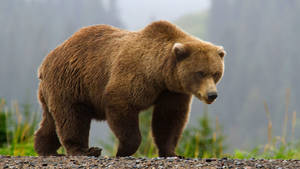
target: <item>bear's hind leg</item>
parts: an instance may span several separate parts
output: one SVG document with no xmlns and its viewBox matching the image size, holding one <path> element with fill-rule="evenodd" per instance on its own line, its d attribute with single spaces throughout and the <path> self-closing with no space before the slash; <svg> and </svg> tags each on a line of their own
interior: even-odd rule
<svg viewBox="0 0 300 169">
<path fill-rule="evenodd" d="M 48 109 L 44 102 L 43 104 L 42 102 L 43 114 L 42 120 L 40 124 L 40 128 L 35 132 L 34 139 L 34 147 L 36 152 L 41 156 L 48 156 L 53 155 L 55 156 L 60 154 L 57 154 L 57 150 L 61 145 L 57 136 L 55 128 L 55 124 L 53 119 L 51 115 L 48 111 Z"/>
<path fill-rule="evenodd" d="M 159 150 L 159 156 L 164 157 L 172 156 L 176 156 L 175 149 L 182 132 L 188 119 L 191 96 L 182 94 L 167 92 L 163 92 L 159 97 L 155 105 L 152 120 L 152 131 L 155 142 Z"/>
<path fill-rule="evenodd" d="M 53 112 L 53 116 L 55 120 L 58 134 L 59 138 L 67 153 L 67 155 L 78 156 L 78 155 L 91 156 L 101 156 L 101 149 L 96 147 L 89 148 L 89 135 L 90 125 L 92 118 L 91 113 L 86 106 L 80 104 L 76 104 L 69 108 L 66 104 L 64 108 L 58 109 L 63 112 Z"/>
</svg>

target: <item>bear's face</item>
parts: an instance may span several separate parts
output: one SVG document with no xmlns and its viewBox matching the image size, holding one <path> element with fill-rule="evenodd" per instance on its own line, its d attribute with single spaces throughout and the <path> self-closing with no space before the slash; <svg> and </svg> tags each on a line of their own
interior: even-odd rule
<svg viewBox="0 0 300 169">
<path fill-rule="evenodd" d="M 216 46 L 210 43 L 202 41 L 196 41 L 196 42 L 174 43 L 172 50 L 174 56 L 175 54 L 176 62 L 176 71 L 177 77 L 181 86 L 185 93 L 192 94 L 205 103 L 210 104 L 216 99 L 217 95 L 217 90 L 216 85 L 221 79 L 223 75 L 224 69 L 224 57 L 226 54 L 222 46 Z"/>
</svg>

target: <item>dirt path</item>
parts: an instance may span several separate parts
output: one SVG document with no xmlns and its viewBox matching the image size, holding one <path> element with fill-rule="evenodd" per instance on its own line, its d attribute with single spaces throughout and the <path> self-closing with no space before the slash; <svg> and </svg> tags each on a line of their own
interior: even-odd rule
<svg viewBox="0 0 300 169">
<path fill-rule="evenodd" d="M 0 156 L 0 169 L 4 168 L 17 168 L 15 169 L 24 168 L 125 168 L 149 168 L 153 169 L 168 168 L 213 168 L 217 169 L 228 168 L 268 168 L 274 168 L 278 169 L 289 168 L 300 168 L 300 160 L 267 160 L 261 159 L 239 160 L 229 159 L 225 158 L 221 159 L 180 159 L 175 157 L 167 158 L 142 158 L 126 157 L 122 158 L 106 157 L 98 157 L 100 158 L 92 157 L 81 156 L 47 157 L 20 157 Z"/>
</svg>

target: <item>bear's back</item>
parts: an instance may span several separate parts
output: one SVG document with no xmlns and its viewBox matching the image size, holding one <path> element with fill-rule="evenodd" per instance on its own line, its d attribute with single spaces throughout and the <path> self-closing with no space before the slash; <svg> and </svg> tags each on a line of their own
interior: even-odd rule
<svg viewBox="0 0 300 169">
<path fill-rule="evenodd" d="M 122 38 L 130 32 L 106 25 L 96 25 L 83 28 L 78 31 L 47 55 L 40 67 L 38 72 L 38 76 L 40 80 L 40 86 L 44 92 L 60 95 L 59 94 L 64 92 L 63 96 L 70 98 L 86 99 L 87 97 L 91 97 L 90 93 L 102 92 L 109 78 L 110 65 L 115 55 L 114 52 L 118 51 Z"/>
<path fill-rule="evenodd" d="M 107 54 L 115 47 L 117 47 L 118 40 L 130 32 L 123 30 L 107 25 L 95 25 L 82 28 L 78 31 L 73 34 L 70 38 L 65 41 L 48 54 L 42 63 L 39 69 L 38 77 L 41 79 L 47 79 L 48 74 L 51 79 L 51 72 L 55 70 L 56 73 L 58 73 L 60 69 L 74 69 L 88 65 L 90 66 L 96 63 L 94 62 L 98 60 L 104 61 L 110 58 L 103 58 L 107 56 L 112 56 L 111 54 Z M 86 63 L 90 61 L 94 63 Z"/>
</svg>

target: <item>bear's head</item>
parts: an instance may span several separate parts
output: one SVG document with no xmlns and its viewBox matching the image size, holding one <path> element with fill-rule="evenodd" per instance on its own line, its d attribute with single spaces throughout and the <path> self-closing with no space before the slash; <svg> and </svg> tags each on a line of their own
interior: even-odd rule
<svg viewBox="0 0 300 169">
<path fill-rule="evenodd" d="M 181 92 L 194 95 L 199 99 L 207 104 L 213 103 L 217 97 L 217 89 L 216 85 L 221 79 L 223 75 L 224 69 L 224 57 L 226 54 L 222 46 L 217 46 L 207 42 L 196 39 L 198 40 L 187 42 L 177 42 L 173 44 L 172 51 L 172 58 L 176 60 L 176 65 L 173 73 L 175 74 L 177 80 L 180 87 Z"/>
</svg>

